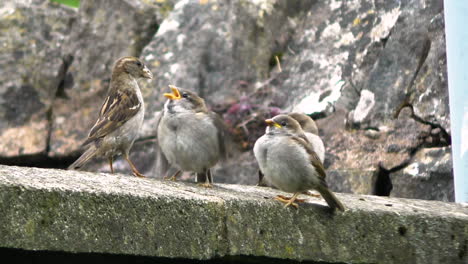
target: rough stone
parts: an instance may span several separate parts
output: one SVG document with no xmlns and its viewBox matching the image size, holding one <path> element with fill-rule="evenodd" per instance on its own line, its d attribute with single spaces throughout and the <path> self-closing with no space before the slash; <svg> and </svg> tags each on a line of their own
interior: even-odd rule
<svg viewBox="0 0 468 264">
<path fill-rule="evenodd" d="M 391 196 L 418 199 L 449 201 L 454 201 L 454 193 L 453 168 L 451 154 L 451 147 L 444 147 L 442 148 L 425 148 L 418 151 L 414 158 L 415 161 L 411 163 L 403 169 L 391 174 L 393 188 Z"/>
<path fill-rule="evenodd" d="M 271 198 L 282 192 L 263 187 L 220 184 L 211 189 L 202 188 L 192 184 L 177 182 L 165 182 L 154 179 L 141 179 L 129 175 L 93 173 L 45 169 L 0 166 L 0 247 L 87 253 L 92 252 L 195 259 L 208 259 L 216 257 L 246 255 L 287 259 L 355 263 L 466 263 L 468 256 L 466 247 L 468 242 L 468 207 L 459 204 L 430 201 L 390 198 L 362 195 L 336 194 L 349 209 L 343 213 L 331 214 L 324 201 L 318 198 L 310 198 L 297 209 L 287 209 Z"/>
<path fill-rule="evenodd" d="M 69 26 L 76 17 L 76 10 L 62 7 L 47 0 L 34 0 L 32 1 L 5 1 L 0 8 L 0 134 L 0 156 L 9 157 L 46 152 L 48 147 L 49 113 L 60 82 L 60 76 L 63 72 L 64 64 L 62 47 L 70 30 Z"/>
</svg>

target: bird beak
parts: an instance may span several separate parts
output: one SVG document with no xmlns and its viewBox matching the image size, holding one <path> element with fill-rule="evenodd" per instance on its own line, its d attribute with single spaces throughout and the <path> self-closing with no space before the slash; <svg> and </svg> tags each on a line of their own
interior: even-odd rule
<svg viewBox="0 0 468 264">
<path fill-rule="evenodd" d="M 167 98 L 171 100 L 180 99 L 181 99 L 181 96 L 179 90 L 177 89 L 178 88 L 172 85 L 169 85 L 169 87 L 172 91 L 172 93 L 166 93 L 162 94 Z"/>
<path fill-rule="evenodd" d="M 151 72 L 147 67 L 146 65 L 143 69 L 143 75 L 141 75 L 145 78 L 151 79 L 153 78 L 153 74 Z"/>
<path fill-rule="evenodd" d="M 272 126 L 272 125 L 278 128 L 282 128 L 282 126 L 276 122 L 271 119 L 269 119 L 265 120 L 265 121 L 268 126 Z"/>
</svg>

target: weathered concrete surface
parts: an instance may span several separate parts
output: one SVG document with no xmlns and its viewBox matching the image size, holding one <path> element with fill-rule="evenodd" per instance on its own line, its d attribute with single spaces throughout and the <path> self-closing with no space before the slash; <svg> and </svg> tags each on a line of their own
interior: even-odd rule
<svg viewBox="0 0 468 264">
<path fill-rule="evenodd" d="M 337 195 L 349 209 L 345 213 L 330 214 L 321 199 L 311 197 L 299 210 L 282 208 L 281 204 L 271 199 L 280 191 L 259 187 L 221 184 L 209 190 L 189 183 L 165 182 L 154 179 L 142 179 L 127 175 L 95 173 L 0 166 L 0 247 L 77 252 L 93 252 L 202 259 L 231 255 L 246 255 L 333 262 L 368 263 L 466 263 L 468 259 L 468 207 L 452 203 L 342 194 Z"/>
</svg>

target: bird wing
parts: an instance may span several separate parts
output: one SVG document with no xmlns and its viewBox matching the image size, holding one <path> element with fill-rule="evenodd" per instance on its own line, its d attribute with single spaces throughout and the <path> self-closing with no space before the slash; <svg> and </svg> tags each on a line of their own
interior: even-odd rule
<svg viewBox="0 0 468 264">
<path fill-rule="evenodd" d="M 156 144 L 156 155 L 157 153 L 156 162 L 156 166 L 158 174 L 163 176 L 163 177 L 167 176 L 167 173 L 170 168 L 171 167 L 158 142 L 158 144 Z M 159 141 L 159 137 L 158 132 L 160 122 L 164 115 L 164 111 L 163 110 L 159 112 L 159 115 L 156 124 L 156 136 Z"/>
<path fill-rule="evenodd" d="M 91 129 L 89 133 L 88 138 L 83 144 L 84 145 L 103 137 L 114 131 L 139 112 L 142 105 L 136 93 L 132 90 L 111 90 L 111 91 L 104 102 L 101 108 L 99 117 L 95 124 Z"/>
<path fill-rule="evenodd" d="M 226 132 L 227 130 L 224 122 L 219 115 L 214 112 L 210 111 L 209 114 L 214 124 L 217 129 L 217 136 L 219 144 L 219 148 L 221 157 L 224 161 L 227 157 L 226 144 L 225 142 L 227 134 Z"/>
<path fill-rule="evenodd" d="M 304 138 L 299 136 L 292 136 L 292 139 L 298 144 L 305 149 L 309 156 L 309 159 L 311 164 L 316 170 L 321 180 L 325 180 L 326 176 L 325 170 L 322 163 L 310 144 L 304 136 Z"/>
</svg>

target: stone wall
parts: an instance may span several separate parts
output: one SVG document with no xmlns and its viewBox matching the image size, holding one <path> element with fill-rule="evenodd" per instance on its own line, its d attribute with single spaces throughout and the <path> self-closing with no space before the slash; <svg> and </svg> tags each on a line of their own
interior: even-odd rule
<svg viewBox="0 0 468 264">
<path fill-rule="evenodd" d="M 6 0 L 0 11 L 0 164 L 64 168 L 79 156 L 81 143 L 94 122 L 107 90 L 112 65 L 116 58 L 126 55 L 140 56 L 148 65 L 156 77 L 152 81 L 141 83 L 146 103 L 146 123 L 131 155 L 140 169 L 149 176 L 160 178 L 155 172 L 155 119 L 165 99 L 161 96 L 169 84 L 195 90 L 205 97 L 211 108 L 221 114 L 230 128 L 233 140 L 230 159 L 216 168 L 215 182 L 256 184 L 256 165 L 251 150 L 252 144 L 263 132 L 263 119 L 277 113 L 291 110 L 304 111 L 316 118 L 325 143 L 328 180 L 333 189 L 344 192 L 449 201 L 454 199 L 453 191 L 443 9 L 442 0 L 381 1 L 302 1 L 296 0 L 242 1 L 189 0 L 143 1 L 98 1 L 82 0 L 79 10 L 43 0 L 19 1 Z M 108 171 L 106 162 L 97 160 L 87 170 Z M 128 173 L 129 169 L 124 161 L 116 161 L 115 170 Z"/>
<path fill-rule="evenodd" d="M 79 253 L 103 253 L 193 259 L 209 259 L 230 256 L 245 256 L 347 263 L 466 263 L 468 259 L 468 207 L 459 204 L 364 195 L 336 194 L 348 210 L 344 212 L 331 212 L 322 199 L 308 196 L 298 209 L 291 208 L 285 209 L 282 204 L 270 198 L 282 192 L 264 187 L 218 184 L 210 190 L 191 183 L 163 181 L 149 178 L 143 179 L 127 175 L 84 172 L 4 166 L 0 166 L 0 247 L 33 250 L 59 251 Z"/>
</svg>

